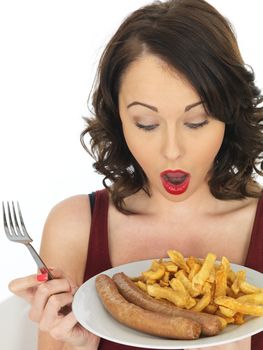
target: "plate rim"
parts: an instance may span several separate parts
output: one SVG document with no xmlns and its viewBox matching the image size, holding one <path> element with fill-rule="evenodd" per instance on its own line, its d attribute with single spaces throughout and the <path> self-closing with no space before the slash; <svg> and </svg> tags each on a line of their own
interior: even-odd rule
<svg viewBox="0 0 263 350">
<path fill-rule="evenodd" d="M 162 344 L 162 346 L 151 344 L 141 344 L 130 341 L 126 341 L 113 336 L 108 336 L 107 334 L 103 334 L 92 327 L 87 328 L 86 324 L 83 322 L 82 318 L 77 315 L 77 306 L 76 306 L 79 295 L 87 286 L 93 288 L 96 293 L 95 282 L 96 277 L 101 274 L 106 274 L 111 277 L 114 273 L 122 271 L 135 266 L 135 267 L 145 263 L 149 268 L 152 261 L 160 258 L 154 258 L 150 259 L 145 259 L 123 264 L 110 268 L 99 273 L 90 278 L 81 285 L 74 296 L 72 304 L 72 310 L 79 323 L 86 329 L 98 336 L 109 341 L 131 346 L 154 349 L 182 349 L 180 348 L 189 349 L 199 347 L 206 347 L 226 344 L 252 336 L 262 331 L 263 329 L 263 321 L 261 330 L 255 329 L 232 338 L 227 337 L 224 339 L 216 341 L 220 335 L 221 336 L 226 337 L 225 332 L 212 337 L 205 337 L 194 340 L 182 340 L 168 339 L 147 335 L 152 339 L 160 339 L 167 344 Z M 238 270 L 245 269 L 249 274 L 255 275 L 263 279 L 263 273 L 248 267 L 233 263 L 229 263 L 234 270 Z M 132 329 L 127 326 L 123 325 L 117 321 L 109 314 L 108 315 L 112 320 L 112 321 L 118 325 L 127 329 L 132 333 L 134 332 L 139 335 L 142 334 L 145 336 L 145 334 Z M 234 327 L 236 328 L 233 330 L 240 329 L 241 326 L 230 325 L 228 327 Z M 263 316 L 255 318 L 257 320 L 263 319 Z M 102 303 L 100 307 L 104 308 Z M 168 257 L 164 259 L 170 260 Z M 138 273 L 143 271 L 141 269 Z M 93 287 L 91 285 L 93 282 Z"/>
</svg>

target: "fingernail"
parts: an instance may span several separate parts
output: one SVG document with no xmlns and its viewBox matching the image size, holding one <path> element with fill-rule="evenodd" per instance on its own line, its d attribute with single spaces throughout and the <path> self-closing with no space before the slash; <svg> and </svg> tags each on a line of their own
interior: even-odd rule
<svg viewBox="0 0 263 350">
<path fill-rule="evenodd" d="M 41 270 L 40 271 L 42 274 L 47 273 L 50 271 L 54 271 L 56 269 L 53 267 L 49 267 L 48 269 L 44 267 L 39 269 Z"/>
<path fill-rule="evenodd" d="M 40 282 L 47 281 L 48 279 L 48 273 L 46 272 L 38 275 L 37 276 L 37 280 Z"/>
</svg>

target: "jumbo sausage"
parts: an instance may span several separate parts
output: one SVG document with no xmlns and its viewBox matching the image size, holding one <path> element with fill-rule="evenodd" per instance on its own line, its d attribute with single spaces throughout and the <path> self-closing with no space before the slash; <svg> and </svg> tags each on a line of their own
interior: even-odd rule
<svg viewBox="0 0 263 350">
<path fill-rule="evenodd" d="M 114 281 L 108 276 L 104 274 L 101 274 L 96 277 L 95 283 L 98 294 L 106 310 L 118 321 L 128 326 L 129 327 L 145 333 L 162 337 L 176 339 L 186 339 L 190 340 L 199 338 L 201 331 L 201 327 L 199 323 L 189 319 L 181 317 L 175 317 L 146 310 L 134 304 L 129 302 L 120 294 Z"/>
<path fill-rule="evenodd" d="M 172 316 L 188 318 L 197 322 L 201 325 L 201 330 L 203 335 L 208 336 L 212 336 L 217 334 L 221 331 L 222 327 L 219 318 L 215 315 L 188 310 L 179 308 L 170 302 L 166 301 L 167 300 L 156 299 L 152 297 L 135 285 L 133 281 L 127 276 L 123 273 L 116 273 L 112 278 L 116 284 L 120 293 L 124 296 L 124 298 L 130 302 L 135 304 L 147 310 L 163 314 L 172 315 Z"/>
</svg>

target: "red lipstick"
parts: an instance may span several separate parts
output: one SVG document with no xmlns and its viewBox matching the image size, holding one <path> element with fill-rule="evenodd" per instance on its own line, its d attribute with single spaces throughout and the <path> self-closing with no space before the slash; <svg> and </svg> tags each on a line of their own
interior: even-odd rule
<svg viewBox="0 0 263 350">
<path fill-rule="evenodd" d="M 171 194 L 175 195 L 179 195 L 185 192 L 187 189 L 190 182 L 190 174 L 182 170 L 172 170 L 168 169 L 168 170 L 163 171 L 160 175 L 162 183 L 166 191 Z"/>
</svg>

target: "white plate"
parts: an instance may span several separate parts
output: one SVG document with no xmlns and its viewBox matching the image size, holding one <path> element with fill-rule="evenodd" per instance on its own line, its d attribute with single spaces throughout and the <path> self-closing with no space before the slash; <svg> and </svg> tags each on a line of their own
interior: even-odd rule
<svg viewBox="0 0 263 350">
<path fill-rule="evenodd" d="M 200 338 L 196 340 L 171 340 L 153 336 L 139 332 L 117 322 L 104 308 L 97 294 L 95 286 L 95 281 L 96 275 L 82 285 L 75 294 L 72 307 L 74 313 L 79 323 L 85 328 L 97 335 L 103 338 L 117 343 L 144 348 L 159 349 L 187 349 L 213 346 L 233 342 L 253 335 L 263 330 L 263 317 L 258 317 L 252 318 L 242 325 L 229 325 L 218 335 L 212 337 Z M 110 276 L 118 272 L 123 272 L 131 277 L 138 276 L 141 272 L 146 270 L 150 267 L 152 260 L 145 260 L 122 265 L 102 272 Z M 234 264 L 230 264 L 234 271 L 245 270 L 247 275 L 247 281 L 263 289 L 263 274 L 248 268 Z"/>
</svg>

